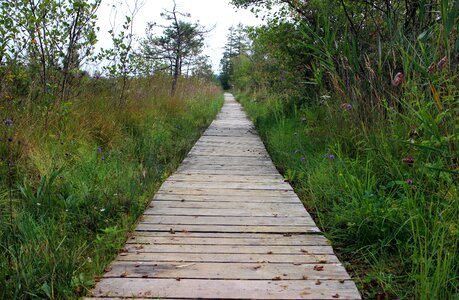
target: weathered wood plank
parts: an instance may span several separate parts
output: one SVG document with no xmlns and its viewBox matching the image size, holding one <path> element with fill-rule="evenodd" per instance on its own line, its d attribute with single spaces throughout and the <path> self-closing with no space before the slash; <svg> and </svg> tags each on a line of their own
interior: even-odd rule
<svg viewBox="0 0 459 300">
<path fill-rule="evenodd" d="M 272 217 L 251 217 L 229 216 L 222 217 L 218 216 L 189 216 L 185 215 L 181 216 L 155 215 L 147 215 L 142 216 L 139 224 L 163 224 L 182 225 L 186 224 L 201 225 L 233 225 L 262 226 L 315 226 L 314 221 L 310 218 L 305 216 L 292 218 L 283 218 L 271 216 Z"/>
<path fill-rule="evenodd" d="M 246 225 L 194 225 L 186 224 L 180 225 L 158 224 L 139 223 L 136 228 L 136 231 L 155 231 L 188 232 L 207 232 L 248 233 L 283 233 L 287 234 L 292 233 L 310 233 L 321 232 L 316 226 L 305 225 L 303 226 L 281 226 Z"/>
<path fill-rule="evenodd" d="M 119 256 L 116 261 L 151 262 L 188 262 L 229 263 L 272 263 L 305 264 L 313 264 L 322 261 L 336 262 L 336 260 L 331 258 L 332 254 L 315 254 L 303 255 L 281 254 L 267 254 L 227 253 L 167 253 L 163 252 L 159 253 L 152 253 L 141 252 L 137 253 L 125 253 Z"/>
<path fill-rule="evenodd" d="M 320 235 L 308 235 L 301 238 L 297 236 L 293 237 L 286 237 L 282 236 L 274 238 L 270 235 L 265 238 L 251 238 L 243 236 L 241 238 L 231 237 L 196 237 L 171 235 L 167 236 L 147 236 L 137 235 L 131 237 L 127 240 L 127 244 L 146 244 L 155 245 L 168 244 L 191 245 L 221 245 L 244 246 L 308 246 L 306 245 L 315 246 L 325 246 L 329 245 L 328 240 Z"/>
<path fill-rule="evenodd" d="M 144 215 L 171 216 L 217 216 L 224 217 L 228 216 L 251 217 L 268 217 L 289 218 L 298 216 L 299 217 L 304 217 L 305 213 L 297 209 L 282 209 L 280 208 L 252 209 L 242 206 L 239 208 L 225 209 L 205 208 L 193 206 L 185 208 L 186 207 L 181 207 L 161 206 L 159 203 L 163 201 L 157 201 L 155 206 L 154 204 L 152 208 L 145 209 Z M 209 206 L 209 203 L 206 203 L 202 206 Z M 183 202 L 177 202 L 180 204 Z"/>
<path fill-rule="evenodd" d="M 126 252 L 139 253 L 219 253 L 234 254 L 238 253 L 245 254 L 298 254 L 304 255 L 311 254 L 333 254 L 333 250 L 331 246 L 324 245 L 316 246 L 312 246 L 308 245 L 304 246 L 283 246 L 271 245 L 267 246 L 263 245 L 215 245 L 203 245 L 171 244 L 159 244 L 155 245 L 147 244 L 128 244 L 125 248 Z"/>
<path fill-rule="evenodd" d="M 111 270 L 104 275 L 105 278 L 119 278 L 123 277 L 134 278 L 170 278 L 205 279 L 210 278 L 214 279 L 237 280 L 270 280 L 276 277 L 286 280 L 296 280 L 313 279 L 328 280 L 332 279 L 337 280 L 345 280 L 350 279 L 344 267 L 340 264 L 319 263 L 307 264 L 280 264 L 258 263 L 234 263 L 230 264 L 226 263 L 155 263 L 118 262 L 111 265 Z"/>
<path fill-rule="evenodd" d="M 256 280 L 252 281 L 246 280 L 214 280 L 192 279 L 158 279 L 136 278 L 109 278 L 100 282 L 98 288 L 93 290 L 92 295 L 98 297 L 132 297 L 161 298 L 165 299 L 172 298 L 189 298 L 228 299 L 327 299 L 333 300 L 336 299 L 360 299 L 353 282 L 346 280 L 342 281 L 334 280 L 323 280 L 318 283 L 317 280 Z"/>
</svg>

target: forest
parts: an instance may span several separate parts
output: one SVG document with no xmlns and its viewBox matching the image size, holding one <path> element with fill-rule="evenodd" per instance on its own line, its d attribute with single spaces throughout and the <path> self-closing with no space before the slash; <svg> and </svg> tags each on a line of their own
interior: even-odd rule
<svg viewBox="0 0 459 300">
<path fill-rule="evenodd" d="M 354 0 L 350 1 L 232 0 L 233 5 L 263 15 L 262 9 L 271 9 L 267 24 L 256 28 L 235 27 L 230 30 L 221 66 L 222 72 L 220 78 L 224 87 L 233 90 L 256 125 L 276 165 L 292 185 L 318 224 L 332 242 L 335 250 L 353 277 L 365 299 L 456 299 L 459 294 L 458 220 L 459 212 L 458 182 L 459 170 L 459 40 L 458 33 L 459 1 L 424 0 L 388 1 Z"/>
<path fill-rule="evenodd" d="M 143 4 L 141 0 L 124 0 L 130 4 L 127 13 L 119 13 L 121 27 L 97 28 L 98 11 L 105 0 L 0 0 L 0 299 L 77 299 L 86 295 L 124 244 L 139 217 L 163 181 L 171 175 L 222 107 L 224 89 L 234 94 L 254 123 L 277 168 L 293 187 L 356 283 L 364 299 L 457 299 L 459 295 L 459 194 L 459 0 L 453 0 L 309 0 L 231 0 L 232 7 L 249 11 L 266 21 L 263 26 L 249 27 L 242 24 L 229 28 L 219 74 L 214 74 L 209 58 L 202 54 L 211 26 L 203 26 L 173 1 L 161 15 L 162 21 L 151 20 L 141 38 L 133 33 L 133 24 Z M 97 37 L 103 29 L 111 35 L 111 47 L 96 49 Z"/>
</svg>

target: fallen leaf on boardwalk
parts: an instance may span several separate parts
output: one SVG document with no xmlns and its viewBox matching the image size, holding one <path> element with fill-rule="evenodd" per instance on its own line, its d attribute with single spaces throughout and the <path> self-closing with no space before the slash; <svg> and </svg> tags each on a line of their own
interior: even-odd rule
<svg viewBox="0 0 459 300">
<path fill-rule="evenodd" d="M 112 267 L 106 267 L 104 270 L 104 272 L 110 272 L 112 269 Z"/>
<path fill-rule="evenodd" d="M 271 279 L 274 281 L 277 281 L 282 280 L 280 276 L 277 276 Z"/>
<path fill-rule="evenodd" d="M 344 279 L 340 279 L 339 282 L 343 284 L 345 281 Z"/>
<path fill-rule="evenodd" d="M 333 298 L 339 298 L 340 297 L 338 293 L 334 294 L 336 295 L 332 295 Z"/>
<path fill-rule="evenodd" d="M 142 278 L 148 278 L 148 274 L 144 274 L 143 273 Z"/>
<path fill-rule="evenodd" d="M 327 260 L 319 260 L 319 263 L 327 263 Z"/>
<path fill-rule="evenodd" d="M 177 281 L 180 281 L 182 279 L 180 278 L 176 278 Z"/>
<path fill-rule="evenodd" d="M 171 227 L 169 233 L 171 234 L 175 234 L 175 232 Z"/>
<path fill-rule="evenodd" d="M 299 294 L 302 296 L 309 295 L 312 293 L 309 291 L 304 291 Z"/>
<path fill-rule="evenodd" d="M 293 263 L 293 265 L 298 265 L 296 266 L 301 265 L 302 265 L 302 263 Z"/>
<path fill-rule="evenodd" d="M 125 271 L 121 273 L 120 276 L 121 277 L 123 278 L 127 276 L 128 274 L 129 273 Z"/>
<path fill-rule="evenodd" d="M 272 251 L 268 251 L 267 254 L 273 254 L 273 252 Z"/>
<path fill-rule="evenodd" d="M 319 271 L 323 271 L 324 267 L 324 266 L 315 265 L 314 268 L 314 270 Z"/>
<path fill-rule="evenodd" d="M 252 268 L 256 270 L 258 269 L 262 267 L 263 266 L 259 265 Z"/>
<path fill-rule="evenodd" d="M 301 249 L 301 252 L 304 253 L 309 253 L 307 250 L 303 249 Z"/>
<path fill-rule="evenodd" d="M 137 245 L 139 246 L 134 246 L 135 249 L 138 250 L 144 249 L 144 246 L 142 245 Z"/>
<path fill-rule="evenodd" d="M 322 282 L 318 279 L 317 279 L 315 283 L 317 285 L 321 285 Z"/>
<path fill-rule="evenodd" d="M 135 266 L 136 268 L 140 267 L 140 264 L 136 264 Z"/>
<path fill-rule="evenodd" d="M 304 275 L 303 274 L 303 278 L 302 276 L 303 280 L 308 280 L 308 277 Z"/>
</svg>

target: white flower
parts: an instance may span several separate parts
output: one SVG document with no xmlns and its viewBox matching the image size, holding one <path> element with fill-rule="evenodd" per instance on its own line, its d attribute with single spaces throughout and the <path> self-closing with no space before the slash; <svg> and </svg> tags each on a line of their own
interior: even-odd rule
<svg viewBox="0 0 459 300">
<path fill-rule="evenodd" d="M 99 212 L 104 212 L 105 210 L 105 208 L 103 208 L 99 210 L 101 211 Z"/>
</svg>

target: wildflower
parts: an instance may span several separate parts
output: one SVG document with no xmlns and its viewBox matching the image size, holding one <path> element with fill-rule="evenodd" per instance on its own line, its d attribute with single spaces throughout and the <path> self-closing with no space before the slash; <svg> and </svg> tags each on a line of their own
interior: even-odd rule
<svg viewBox="0 0 459 300">
<path fill-rule="evenodd" d="M 429 74 L 433 73 L 434 72 L 436 68 L 436 64 L 435 63 L 431 63 L 433 64 L 430 64 L 427 70 Z"/>
<path fill-rule="evenodd" d="M 11 119 L 8 119 L 4 120 L 4 125 L 7 127 L 12 127 L 14 123 L 13 122 Z"/>
<path fill-rule="evenodd" d="M 104 161 L 105 161 L 105 157 L 102 157 L 101 160 Z"/>
<path fill-rule="evenodd" d="M 404 74 L 402 72 L 398 72 L 392 81 L 392 85 L 396 87 L 400 85 L 403 82 L 404 78 Z"/>
<path fill-rule="evenodd" d="M 37 206 L 41 206 L 41 203 L 37 202 L 36 204 Z"/>
<path fill-rule="evenodd" d="M 438 70 L 442 70 L 443 68 L 447 66 L 448 62 L 448 57 L 446 56 L 444 56 L 437 64 L 436 66 Z"/>
<path fill-rule="evenodd" d="M 346 110 L 350 110 L 352 109 L 352 105 L 349 103 L 342 103 L 340 106 L 341 109 Z"/>
<path fill-rule="evenodd" d="M 102 152 L 102 148 L 100 147 L 98 147 L 97 150 L 97 152 L 100 152 L 98 153 Z"/>
<path fill-rule="evenodd" d="M 101 211 L 99 212 L 103 212 L 107 209 L 103 208 L 99 210 Z"/>
<path fill-rule="evenodd" d="M 336 159 L 335 158 L 335 155 L 331 154 L 330 156 L 329 154 L 329 159 L 332 160 Z"/>
<path fill-rule="evenodd" d="M 305 157 L 301 157 L 300 159 L 303 163 L 305 161 Z"/>
<path fill-rule="evenodd" d="M 409 185 L 413 185 L 413 179 L 409 178 L 406 180 L 407 185 L 408 184 Z"/>
<path fill-rule="evenodd" d="M 414 165 L 415 161 L 415 159 L 413 157 L 409 156 L 408 156 L 402 159 L 403 164 L 404 163 L 411 167 Z"/>
</svg>

